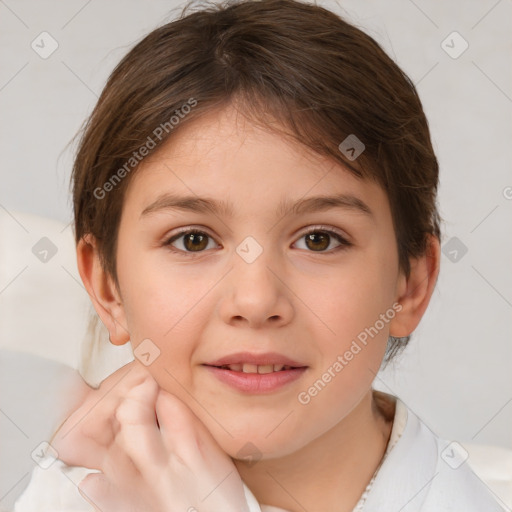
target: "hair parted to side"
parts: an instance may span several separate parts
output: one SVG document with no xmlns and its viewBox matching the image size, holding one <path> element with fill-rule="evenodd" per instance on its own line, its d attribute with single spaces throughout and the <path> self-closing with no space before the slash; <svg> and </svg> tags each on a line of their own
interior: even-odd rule
<svg viewBox="0 0 512 512">
<path fill-rule="evenodd" d="M 117 285 L 116 260 L 117 235 L 125 191 L 138 166 L 129 169 L 126 164 L 151 137 L 157 149 L 175 132 L 205 114 L 232 104 L 249 119 L 267 129 L 291 138 L 316 152 L 342 164 L 358 177 L 377 181 L 387 193 L 394 223 L 400 268 L 408 275 L 410 271 L 409 259 L 426 253 L 428 233 L 440 238 L 439 215 L 437 211 L 438 164 L 432 145 L 427 120 L 413 83 L 372 38 L 334 13 L 320 6 L 293 0 L 230 0 L 219 4 L 204 3 L 199 10 L 186 14 L 193 2 L 189 2 L 179 18 L 156 29 L 136 44 L 114 69 L 81 135 L 72 173 L 74 228 L 77 244 L 86 234 L 92 234 L 97 242 L 103 266 Z M 354 161 L 349 161 L 337 146 L 352 133 L 365 144 L 365 151 Z M 154 130 L 168 122 L 191 98 L 196 102 L 172 130 L 164 131 L 158 139 Z M 384 361 L 389 360 L 410 338 L 396 339 L 391 337 Z M 124 178 L 99 194 L 116 173 Z"/>
</svg>

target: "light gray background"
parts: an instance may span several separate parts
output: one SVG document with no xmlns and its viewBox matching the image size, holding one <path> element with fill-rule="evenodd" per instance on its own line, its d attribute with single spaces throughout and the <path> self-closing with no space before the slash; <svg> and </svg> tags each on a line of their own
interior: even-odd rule
<svg viewBox="0 0 512 512">
<path fill-rule="evenodd" d="M 405 0 L 356 2 L 342 0 L 318 2 L 347 18 L 375 38 L 401 66 L 417 86 L 425 108 L 441 168 L 440 211 L 443 218 L 443 245 L 456 236 L 469 250 L 455 262 L 443 254 L 441 275 L 429 310 L 402 358 L 377 378 L 377 387 L 400 396 L 405 403 L 442 437 L 512 447 L 512 274 L 510 266 L 512 251 L 512 175 L 510 171 L 512 138 L 511 41 L 512 0 L 434 2 Z M 168 1 L 82 1 L 0 0 L 0 207 L 10 212 L 23 211 L 70 222 L 71 218 L 68 184 L 73 149 L 66 146 L 92 109 L 111 70 L 120 59 L 144 34 L 174 17 L 183 3 Z M 42 31 L 48 31 L 60 46 L 48 59 L 42 59 L 30 46 Z M 455 30 L 470 44 L 467 50 L 455 60 L 440 45 Z M 462 41 L 452 38 L 447 41 L 457 51 Z"/>
</svg>

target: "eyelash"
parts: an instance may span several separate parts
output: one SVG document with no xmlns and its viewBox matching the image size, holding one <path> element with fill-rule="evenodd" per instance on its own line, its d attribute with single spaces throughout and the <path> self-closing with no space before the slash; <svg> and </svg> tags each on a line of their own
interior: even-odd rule
<svg viewBox="0 0 512 512">
<path fill-rule="evenodd" d="M 340 250 L 344 250 L 354 245 L 350 242 L 338 232 L 325 226 L 317 226 L 301 234 L 301 236 L 297 239 L 299 240 L 311 234 L 320 232 L 325 233 L 332 237 L 341 244 L 337 247 L 328 251 L 308 251 L 306 252 L 332 254 Z M 205 235 L 214 241 L 214 238 L 204 231 L 193 228 L 184 228 L 165 241 L 163 245 L 167 247 L 172 251 L 176 253 L 182 254 L 184 253 L 193 257 L 198 256 L 206 252 L 206 250 L 200 251 L 186 251 L 179 249 L 177 249 L 170 244 L 187 234 L 198 234 Z"/>
</svg>

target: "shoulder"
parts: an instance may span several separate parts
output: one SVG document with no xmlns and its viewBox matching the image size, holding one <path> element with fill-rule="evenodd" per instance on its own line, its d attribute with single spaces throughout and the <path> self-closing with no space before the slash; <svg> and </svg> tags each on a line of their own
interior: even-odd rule
<svg viewBox="0 0 512 512">
<path fill-rule="evenodd" d="M 505 510 L 498 502 L 488 488 L 470 468 L 461 445 L 441 439 L 402 402 L 397 398 L 394 429 L 396 441 L 388 452 L 378 473 L 364 508 L 364 512 L 383 512 L 383 510 L 399 510 L 403 512 L 443 512 L 464 510 L 464 512 L 501 512 Z M 383 502 L 388 506 L 383 509 Z"/>
<path fill-rule="evenodd" d="M 407 414 L 407 428 L 415 431 L 414 438 L 420 447 L 419 455 L 423 452 L 424 459 L 415 461 L 417 465 L 423 466 L 423 460 L 431 461 L 424 466 L 424 478 L 427 479 L 421 512 L 436 512 L 458 510 L 463 510 L 467 512 L 501 512 L 505 510 L 498 502 L 487 486 L 473 471 L 467 462 L 468 454 L 461 444 L 441 438 L 413 413 L 408 409 Z M 427 450 L 433 452 L 427 454 Z M 402 403 L 400 407 L 405 407 Z"/>
<path fill-rule="evenodd" d="M 506 509 L 498 501 L 485 482 L 478 477 L 468 464 L 468 454 L 461 444 L 443 439 L 432 434 L 436 441 L 437 449 L 437 463 L 431 486 L 422 511 L 453 510 L 463 509 L 468 512 L 477 512 L 485 510 L 487 512 L 502 512 Z"/>
<path fill-rule="evenodd" d="M 30 481 L 28 486 L 15 503 L 13 512 L 94 512 L 94 508 L 83 498 L 77 487 L 80 481 L 88 474 L 97 471 L 86 468 L 68 466 L 57 458 L 47 467 L 36 465 L 32 472 Z"/>
</svg>

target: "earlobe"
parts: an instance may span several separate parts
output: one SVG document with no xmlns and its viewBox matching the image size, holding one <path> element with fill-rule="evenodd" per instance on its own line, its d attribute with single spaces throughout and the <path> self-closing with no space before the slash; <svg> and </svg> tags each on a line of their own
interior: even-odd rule
<svg viewBox="0 0 512 512">
<path fill-rule="evenodd" d="M 403 274 L 400 275 L 399 282 L 397 288 L 397 296 L 396 300 L 402 307 L 401 311 L 394 317 L 390 324 L 390 335 L 396 337 L 402 337 L 409 336 L 416 328 L 424 314 L 432 296 L 439 272 L 440 256 L 440 246 L 439 239 L 432 235 L 428 235 L 427 248 L 424 255 L 410 260 L 411 270 L 408 278 Z"/>
<path fill-rule="evenodd" d="M 126 324 L 124 308 L 119 293 L 111 276 L 103 269 L 98 252 L 96 242 L 93 236 L 89 234 L 81 239 L 77 245 L 77 262 L 79 273 L 96 311 L 107 328 L 110 334 L 109 338 L 112 344 L 117 345 L 122 345 L 126 343 L 130 340 L 130 336 Z"/>
</svg>

